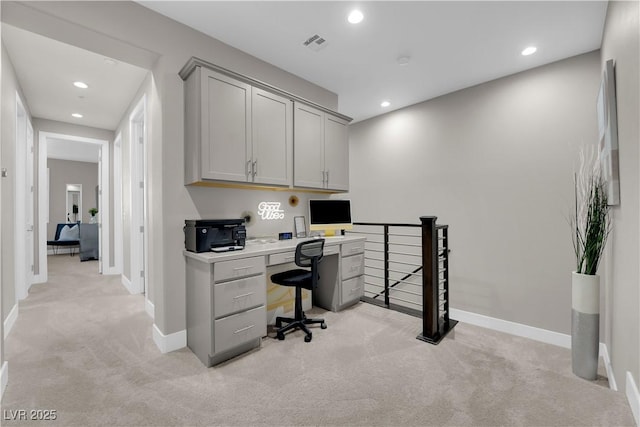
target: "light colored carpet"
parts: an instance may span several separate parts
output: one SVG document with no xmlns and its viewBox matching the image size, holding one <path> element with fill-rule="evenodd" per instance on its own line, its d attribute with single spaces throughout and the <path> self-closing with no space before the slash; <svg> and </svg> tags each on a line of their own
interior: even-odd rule
<svg viewBox="0 0 640 427">
<path fill-rule="evenodd" d="M 57 410 L 56 422 L 31 422 L 37 425 L 76 425 L 189 426 L 193 425 L 276 426 L 344 425 L 355 426 L 488 426 L 505 425 L 528 426 L 634 426 L 632 415 L 623 393 L 613 392 L 599 382 L 590 383 L 572 375 L 568 350 L 464 324 L 456 326 L 455 335 L 435 347 L 415 339 L 420 330 L 420 319 L 361 303 L 339 314 L 317 310 L 312 314 L 325 316 L 329 328 L 325 330 L 315 329 L 312 343 L 305 343 L 300 332 L 288 335 L 284 342 L 265 337 L 262 348 L 207 370 L 187 348 L 162 356 L 151 339 L 152 321 L 143 310 L 144 297 L 129 295 L 119 282 L 119 277 L 97 275 L 97 262 L 79 262 L 77 256 L 49 256 L 49 283 L 32 286 L 29 297 L 20 303 L 20 315 L 6 343 L 6 355 L 9 362 L 9 383 L 3 399 L 3 414 L 20 409 Z M 26 425 L 30 422 L 3 420 L 2 425 Z"/>
</svg>

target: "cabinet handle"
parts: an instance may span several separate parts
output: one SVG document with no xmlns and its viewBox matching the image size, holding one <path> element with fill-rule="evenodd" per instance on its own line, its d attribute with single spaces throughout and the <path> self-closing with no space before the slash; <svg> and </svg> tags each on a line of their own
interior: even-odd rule
<svg viewBox="0 0 640 427">
<path fill-rule="evenodd" d="M 234 299 L 234 300 L 249 296 L 254 294 L 256 292 L 249 292 L 249 293 L 238 295 L 232 298 Z"/>
<path fill-rule="evenodd" d="M 253 163 L 253 169 L 252 167 L 253 173 L 253 174 L 254 179 L 257 174 L 258 170 L 257 166 L 258 162 L 258 160 L 255 160 Z"/>
<path fill-rule="evenodd" d="M 247 176 L 251 176 L 252 174 L 252 164 L 251 160 L 247 160 L 246 169 L 246 174 Z"/>
<path fill-rule="evenodd" d="M 328 186 L 329 183 L 329 170 L 327 170 L 326 173 L 326 182 Z"/>
<path fill-rule="evenodd" d="M 242 267 L 237 267 L 233 268 L 233 271 L 247 270 L 252 268 L 254 266 L 244 266 Z"/>
<path fill-rule="evenodd" d="M 233 333 L 235 334 L 239 334 L 237 333 L 243 332 L 250 329 L 254 327 L 256 325 L 251 325 L 237 330 Z"/>
<path fill-rule="evenodd" d="M 322 172 L 323 180 L 323 184 L 326 183 L 326 171 L 323 170 Z"/>
</svg>

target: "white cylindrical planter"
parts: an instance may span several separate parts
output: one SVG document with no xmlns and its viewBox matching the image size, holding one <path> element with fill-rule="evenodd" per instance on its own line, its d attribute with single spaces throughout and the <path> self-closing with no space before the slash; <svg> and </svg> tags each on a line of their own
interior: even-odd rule
<svg viewBox="0 0 640 427">
<path fill-rule="evenodd" d="M 572 370 L 575 375 L 588 380 L 595 380 L 597 376 L 599 349 L 599 313 L 600 291 L 600 279 L 598 275 L 588 275 L 572 272 L 572 331 L 571 338 L 572 360 Z"/>
</svg>

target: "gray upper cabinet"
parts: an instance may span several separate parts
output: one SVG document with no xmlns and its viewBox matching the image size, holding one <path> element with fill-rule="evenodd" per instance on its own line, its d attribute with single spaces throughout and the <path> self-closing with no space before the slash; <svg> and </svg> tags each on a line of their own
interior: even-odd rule
<svg viewBox="0 0 640 427">
<path fill-rule="evenodd" d="M 256 88 L 252 88 L 252 163 L 251 168 L 254 182 L 263 184 L 280 185 L 291 185 L 293 130 L 293 113 L 291 100 L 275 94 Z"/>
<path fill-rule="evenodd" d="M 294 186 L 301 187 L 324 189 L 324 113 L 312 107 L 299 103 L 295 103 L 294 112 L 294 118 L 295 122 L 294 135 L 295 146 L 294 151 Z"/>
<path fill-rule="evenodd" d="M 319 189 L 342 191 L 347 191 L 349 186 L 348 165 L 349 156 L 348 145 L 348 121 L 302 103 L 295 103 L 294 110 L 295 125 L 294 132 L 294 186 Z"/>
<path fill-rule="evenodd" d="M 185 84 L 185 185 L 198 184 L 220 185 L 225 183 L 318 189 L 329 191 L 348 191 L 348 124 L 350 119 L 319 106 L 312 106 L 297 96 L 197 59 L 193 57 L 180 72 Z"/>
<path fill-rule="evenodd" d="M 348 191 L 349 187 L 349 156 L 348 133 L 348 122 L 340 118 L 325 113 L 324 124 L 324 139 L 326 182 L 326 188 L 332 190 Z"/>
<path fill-rule="evenodd" d="M 293 122 L 292 103 L 289 99 L 270 93 L 228 76 L 202 67 L 196 67 L 186 81 L 185 118 L 186 151 L 185 160 L 186 184 L 198 183 L 204 180 L 277 185 L 287 186 L 291 185 Z"/>
<path fill-rule="evenodd" d="M 187 121 L 195 122 L 199 118 L 199 122 L 186 124 L 187 143 L 190 147 L 194 157 L 190 159 L 193 170 L 187 175 L 187 181 L 196 182 L 203 179 L 246 182 L 249 178 L 247 159 L 250 155 L 251 145 L 251 86 L 244 83 L 204 68 L 198 67 L 187 82 L 187 91 L 188 97 L 185 101 Z M 199 131 L 199 135 L 193 131 Z"/>
</svg>

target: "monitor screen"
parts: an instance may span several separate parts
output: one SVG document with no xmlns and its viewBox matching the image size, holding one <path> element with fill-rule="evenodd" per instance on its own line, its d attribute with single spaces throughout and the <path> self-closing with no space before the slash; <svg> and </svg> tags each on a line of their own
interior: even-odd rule
<svg viewBox="0 0 640 427">
<path fill-rule="evenodd" d="M 309 200 L 309 208 L 310 230 L 331 230 L 352 229 L 352 224 L 351 213 L 349 200 L 341 200 L 326 199 L 322 200 Z"/>
</svg>

